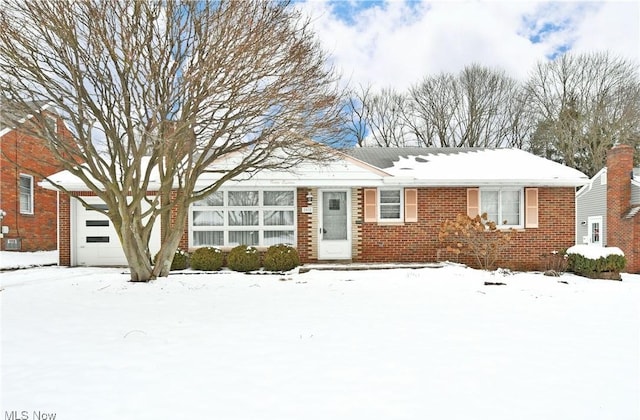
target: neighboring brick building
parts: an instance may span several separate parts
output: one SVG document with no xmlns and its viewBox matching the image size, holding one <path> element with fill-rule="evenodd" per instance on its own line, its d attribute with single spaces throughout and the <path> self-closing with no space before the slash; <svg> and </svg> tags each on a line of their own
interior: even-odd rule
<svg viewBox="0 0 640 420">
<path fill-rule="evenodd" d="M 606 167 L 597 173 L 586 186 L 579 190 L 576 196 L 577 209 L 576 216 L 576 243 L 580 244 L 584 243 L 599 246 L 614 246 L 622 249 L 627 259 L 626 271 L 634 273 L 640 272 L 640 167 L 634 167 L 634 148 L 627 145 L 619 145 L 609 150 Z"/>
<path fill-rule="evenodd" d="M 512 240 L 499 265 L 516 269 L 543 269 L 546 256 L 574 245 L 575 188 L 588 183 L 588 178 L 578 171 L 516 149 L 361 148 L 349 150 L 338 159 L 324 166 L 303 163 L 292 172 L 263 171 L 248 179 L 227 181 L 221 190 L 193 205 L 180 247 L 191 250 L 203 246 L 215 246 L 226 250 L 240 243 L 264 249 L 276 243 L 290 243 L 296 246 L 303 262 L 343 261 L 364 262 L 431 262 L 454 258 L 437 239 L 442 222 L 462 214 L 475 215 L 486 212 L 504 228 L 513 229 Z M 60 256 L 62 265 L 126 265 L 115 232 L 104 215 L 86 208 L 73 198 L 60 196 Z M 91 195 L 81 183 L 66 171 L 50 177 L 78 195 Z M 151 250 L 158 248 L 160 234 L 151 241 Z M 89 197 L 89 204 L 99 206 L 97 197 Z M 202 178 L 201 185 L 208 185 L 213 180 Z M 472 265 L 473 260 L 461 260 Z"/>
<path fill-rule="evenodd" d="M 48 150 L 45 141 L 28 134 L 23 128 L 32 118 L 27 115 L 21 115 L 5 102 L 0 102 L 0 209 L 6 213 L 0 224 L 9 231 L 1 236 L 1 250 L 33 251 L 57 249 L 57 193 L 38 186 L 44 176 L 59 172 L 62 168 Z M 69 135 L 61 121 L 52 114 L 48 114 L 51 123 L 55 124 L 59 134 Z M 46 113 L 48 108 L 44 102 L 36 107 Z"/>
</svg>

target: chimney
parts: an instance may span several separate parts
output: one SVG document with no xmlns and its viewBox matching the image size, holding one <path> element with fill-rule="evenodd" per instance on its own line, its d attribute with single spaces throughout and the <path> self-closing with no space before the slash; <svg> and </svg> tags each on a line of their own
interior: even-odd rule
<svg viewBox="0 0 640 420">
<path fill-rule="evenodd" d="M 628 257 L 632 255 L 633 245 L 633 226 L 631 219 L 624 219 L 625 214 L 629 211 L 631 202 L 631 179 L 633 171 L 633 164 L 634 150 L 632 146 L 626 145 L 617 145 L 610 150 L 607 156 L 607 230 L 606 232 L 607 246 L 615 246 L 620 248 Z"/>
</svg>

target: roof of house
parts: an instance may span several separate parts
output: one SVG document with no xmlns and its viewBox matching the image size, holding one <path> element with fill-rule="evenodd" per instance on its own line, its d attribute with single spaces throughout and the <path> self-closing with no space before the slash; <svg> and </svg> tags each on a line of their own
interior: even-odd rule
<svg viewBox="0 0 640 420">
<path fill-rule="evenodd" d="M 582 186 L 589 182 L 589 178 L 580 171 L 518 149 L 500 148 L 421 148 L 415 147 L 405 148 L 366 147 L 344 150 L 348 155 L 381 169 L 400 182 L 411 184 L 432 186 L 441 185 L 497 185 L 562 186 Z"/>
<path fill-rule="evenodd" d="M 266 170 L 244 176 L 239 176 L 227 182 L 231 186 L 274 186 L 340 187 L 367 186 L 371 187 L 398 186 L 550 186 L 576 187 L 587 184 L 589 180 L 586 175 L 576 170 L 518 149 L 483 149 L 375 148 L 343 149 L 342 157 L 324 164 L 304 163 L 288 170 Z M 87 190 L 82 181 L 65 170 L 48 178 L 70 190 Z M 215 167 L 218 171 L 204 174 L 198 179 L 198 184 L 209 185 L 222 176 L 219 170 L 228 165 L 234 166 L 233 161 L 239 158 L 231 156 L 221 160 Z M 43 182 L 44 188 L 54 188 L 47 182 Z"/>
<path fill-rule="evenodd" d="M 21 109 L 11 102 L 3 98 L 0 98 L 0 134 L 5 134 L 10 129 L 16 126 L 16 123 L 24 122 L 31 114 L 23 109 Z M 41 110 L 47 107 L 48 103 L 47 101 L 32 101 L 26 103 L 30 104 L 31 109 L 36 109 Z"/>
</svg>

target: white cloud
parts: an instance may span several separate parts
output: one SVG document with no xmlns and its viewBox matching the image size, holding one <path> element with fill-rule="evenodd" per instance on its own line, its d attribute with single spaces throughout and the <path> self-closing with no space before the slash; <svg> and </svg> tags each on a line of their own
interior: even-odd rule
<svg viewBox="0 0 640 420">
<path fill-rule="evenodd" d="M 640 3 L 635 1 L 627 1 L 623 2 L 614 2 L 602 4 L 597 12 L 586 16 L 577 29 L 578 36 L 573 49 L 580 51 L 607 50 L 640 63 Z"/>
<path fill-rule="evenodd" d="M 640 49 L 640 6 L 634 2 L 609 2 L 605 3 L 573 2 L 569 3 L 494 1 L 490 2 L 468 1 L 448 1 L 413 3 L 408 4 L 403 1 L 391 1 L 381 5 L 376 3 L 367 8 L 358 7 L 348 19 L 336 15 L 330 2 L 309 0 L 297 5 L 312 17 L 314 28 L 337 68 L 352 82 L 403 89 L 429 75 L 441 72 L 457 72 L 472 63 L 504 69 L 511 76 L 524 79 L 535 63 L 567 48 L 578 51 L 609 50 L 637 61 Z"/>
</svg>

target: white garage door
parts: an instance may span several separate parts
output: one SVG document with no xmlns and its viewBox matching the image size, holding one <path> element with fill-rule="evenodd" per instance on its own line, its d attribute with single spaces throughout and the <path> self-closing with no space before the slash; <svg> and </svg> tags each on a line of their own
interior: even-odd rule
<svg viewBox="0 0 640 420">
<path fill-rule="evenodd" d="M 79 200 L 73 199 L 73 206 L 75 217 L 75 246 L 74 265 L 93 266 L 127 266 L 127 261 L 121 246 L 118 236 L 112 223 L 107 216 L 95 210 L 85 208 Z M 160 240 L 160 234 L 159 223 L 156 223 L 151 236 L 150 249 L 153 255 L 159 250 Z M 106 209 L 104 202 L 96 197 L 83 197 L 94 209 Z"/>
</svg>

